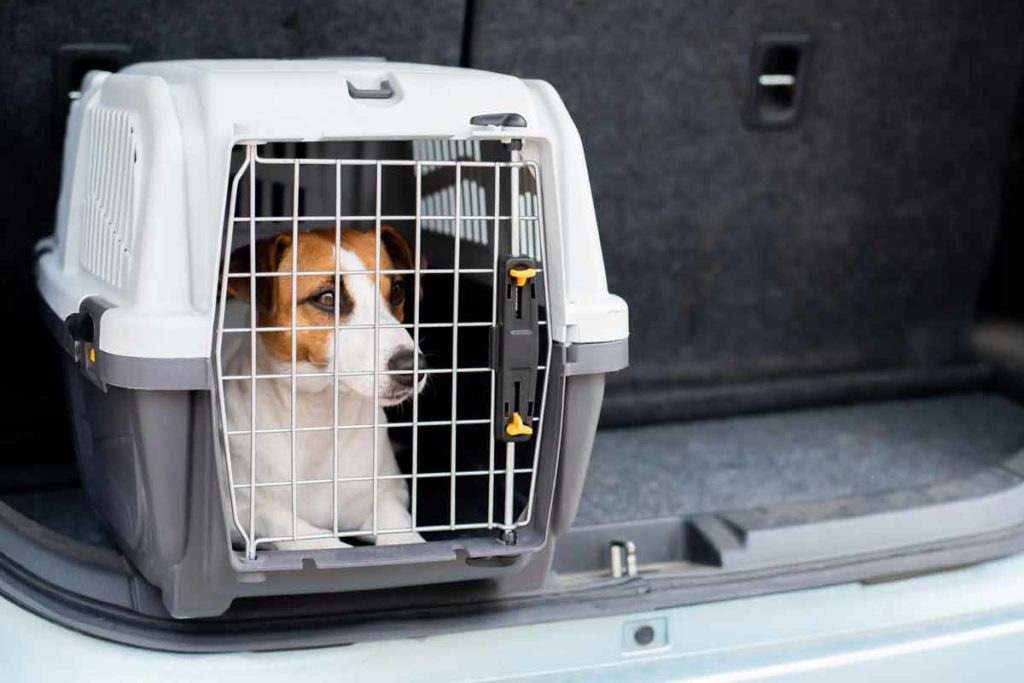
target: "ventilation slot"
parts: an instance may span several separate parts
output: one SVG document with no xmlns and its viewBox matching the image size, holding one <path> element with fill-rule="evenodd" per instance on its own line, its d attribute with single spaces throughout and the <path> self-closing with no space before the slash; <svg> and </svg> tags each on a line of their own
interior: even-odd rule
<svg viewBox="0 0 1024 683">
<path fill-rule="evenodd" d="M 488 223 L 489 218 L 483 216 L 489 203 L 488 186 L 481 182 L 482 178 L 462 178 L 460 216 L 480 217 L 463 219 L 462 241 L 487 246 L 490 229 Z M 415 140 L 413 144 L 413 156 L 416 161 L 484 161 L 481 153 L 480 142 L 476 140 Z M 448 184 L 438 189 L 424 192 L 422 203 L 422 230 L 454 237 L 454 223 L 450 220 L 429 218 L 433 216 L 455 216 L 456 193 L 454 184 Z M 530 184 L 531 180 L 524 178 L 527 186 L 523 187 L 519 196 L 519 215 L 523 218 L 537 218 L 539 209 L 535 190 Z M 540 260 L 539 237 L 534 227 L 524 228 L 521 239 L 521 254 Z"/>
<path fill-rule="evenodd" d="M 85 188 L 79 208 L 81 231 L 80 263 L 83 268 L 114 287 L 121 287 L 130 272 L 134 239 L 135 213 L 135 175 L 138 158 L 135 140 L 135 131 L 130 114 L 119 109 L 96 108 L 88 112 L 85 119 L 85 159 L 88 166 L 85 172 Z"/>
</svg>

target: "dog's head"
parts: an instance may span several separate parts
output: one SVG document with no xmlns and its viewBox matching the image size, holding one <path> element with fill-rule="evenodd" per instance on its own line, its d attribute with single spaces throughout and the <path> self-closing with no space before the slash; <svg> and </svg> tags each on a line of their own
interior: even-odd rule
<svg viewBox="0 0 1024 683">
<path fill-rule="evenodd" d="M 291 234 L 282 234 L 255 243 L 255 272 L 278 274 L 255 278 L 255 303 L 259 326 L 290 329 L 259 334 L 265 350 L 280 362 L 292 362 L 292 267 L 295 260 L 298 273 L 316 271 L 324 274 L 296 276 L 295 301 L 295 357 L 299 372 L 333 372 L 337 366 L 339 391 L 372 399 L 374 395 L 373 375 L 349 375 L 345 373 L 373 373 L 376 350 L 376 366 L 382 371 L 406 371 L 410 374 L 379 374 L 378 397 L 381 405 L 398 405 L 423 387 L 425 377 L 414 388 L 413 363 L 418 352 L 407 329 L 392 326 L 403 321 L 408 275 L 380 273 L 378 290 L 374 272 L 354 273 L 350 271 L 373 271 L 377 249 L 375 231 L 341 230 L 340 251 L 336 254 L 334 228 L 301 232 L 295 245 Z M 393 227 L 381 227 L 380 270 L 412 270 L 414 258 L 406 241 Z M 228 294 L 249 301 L 252 287 L 248 277 L 229 278 Z M 250 248 L 246 246 L 233 253 L 229 271 L 233 273 L 248 273 L 250 266 Z M 300 382 L 298 389 L 327 388 L 334 380 L 326 377 L 324 382 Z M 300 329 L 304 327 L 334 327 L 336 313 L 340 327 L 336 339 L 334 329 Z M 374 323 L 382 325 L 375 336 Z M 419 368 L 426 367 L 420 355 Z"/>
</svg>

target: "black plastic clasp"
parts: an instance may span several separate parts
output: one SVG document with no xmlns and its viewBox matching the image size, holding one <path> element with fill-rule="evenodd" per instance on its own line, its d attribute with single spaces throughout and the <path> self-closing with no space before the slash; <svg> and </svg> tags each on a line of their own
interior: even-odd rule
<svg viewBox="0 0 1024 683">
<path fill-rule="evenodd" d="M 65 320 L 65 324 L 68 333 L 71 339 L 77 342 L 93 343 L 95 328 L 92 317 L 88 312 L 80 311 L 69 315 Z"/>
<path fill-rule="evenodd" d="M 102 374 L 102 355 L 99 351 L 99 346 L 101 319 L 104 312 L 113 306 L 100 297 L 92 296 L 84 299 L 81 303 L 78 311 L 67 316 L 64 321 L 67 347 L 85 377 L 103 391 L 107 390 Z"/>
<path fill-rule="evenodd" d="M 539 315 L 537 265 L 533 259 L 521 256 L 507 256 L 500 261 L 502 270 L 499 274 L 498 319 L 495 331 L 495 351 L 493 355 L 496 382 L 495 401 L 495 439 L 505 442 L 527 441 L 532 437 L 540 344 L 538 320 Z"/>
</svg>

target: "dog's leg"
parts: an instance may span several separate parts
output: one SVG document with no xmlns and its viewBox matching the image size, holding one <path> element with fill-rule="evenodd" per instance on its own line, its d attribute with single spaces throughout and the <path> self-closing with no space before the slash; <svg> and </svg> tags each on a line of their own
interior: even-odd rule
<svg viewBox="0 0 1024 683">
<path fill-rule="evenodd" d="M 274 547 L 279 550 L 300 550 L 346 548 L 351 546 L 338 538 L 333 537 L 291 541 L 280 541 L 275 543 Z M 317 527 L 300 518 L 296 518 L 296 533 L 300 536 L 308 536 L 334 533 L 330 530 Z"/>
<path fill-rule="evenodd" d="M 257 528 L 259 535 L 273 537 L 288 536 L 292 535 L 290 498 L 286 499 L 277 495 L 269 495 L 260 499 L 257 515 Z M 306 539 L 278 541 L 273 543 L 274 548 L 280 550 L 300 550 L 342 548 L 352 546 L 332 536 L 326 538 Z M 332 530 L 319 527 L 310 523 L 301 517 L 295 519 L 295 531 L 297 536 L 308 536 L 332 534 Z"/>
<path fill-rule="evenodd" d="M 275 550 L 303 550 L 326 549 L 349 548 L 350 545 L 335 538 L 322 538 L 315 539 L 292 541 L 280 541 L 272 544 Z"/>
<path fill-rule="evenodd" d="M 412 518 L 405 504 L 393 496 L 384 496 L 378 502 L 378 529 L 412 529 Z M 380 533 L 375 538 L 371 537 L 377 545 L 393 545 L 419 543 L 425 542 L 421 535 L 413 531 L 390 533 Z M 372 526 L 372 518 L 368 516 L 364 523 L 364 528 Z"/>
</svg>

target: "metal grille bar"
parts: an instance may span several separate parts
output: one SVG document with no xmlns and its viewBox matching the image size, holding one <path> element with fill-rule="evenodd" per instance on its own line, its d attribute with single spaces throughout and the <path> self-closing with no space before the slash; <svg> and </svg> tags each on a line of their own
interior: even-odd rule
<svg viewBox="0 0 1024 683">
<path fill-rule="evenodd" d="M 494 216 L 472 215 L 458 216 L 452 215 L 421 215 L 422 220 L 448 221 L 461 220 L 492 220 Z M 248 223 L 251 219 L 258 223 L 288 221 L 292 219 L 283 219 L 279 217 L 250 217 L 238 216 L 233 221 L 240 223 Z M 368 222 L 376 220 L 377 216 L 373 215 L 339 215 L 339 219 L 345 221 L 363 221 Z M 408 221 L 417 219 L 415 215 L 394 214 L 380 216 L 382 221 Z M 297 219 L 301 222 L 324 222 L 334 220 L 335 216 L 330 215 L 322 216 L 302 216 Z M 521 217 L 520 221 L 538 221 L 538 217 Z M 511 220 L 511 215 L 498 216 L 502 220 Z"/>
<path fill-rule="evenodd" d="M 374 329 L 411 329 L 415 325 L 403 324 L 386 324 L 382 323 L 378 327 L 371 324 L 341 324 L 334 326 L 302 325 L 290 326 L 260 326 L 252 329 L 248 328 L 228 328 L 222 331 L 226 333 L 270 332 L 290 331 L 294 328 L 299 331 L 306 330 L 325 330 Z M 490 327 L 490 323 L 482 322 L 462 322 L 457 324 L 449 323 L 420 323 L 419 328 L 448 328 L 459 327 L 463 328 L 476 327 Z"/>
</svg>

